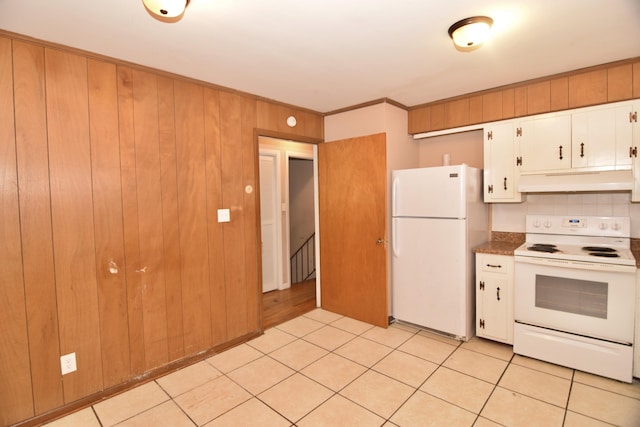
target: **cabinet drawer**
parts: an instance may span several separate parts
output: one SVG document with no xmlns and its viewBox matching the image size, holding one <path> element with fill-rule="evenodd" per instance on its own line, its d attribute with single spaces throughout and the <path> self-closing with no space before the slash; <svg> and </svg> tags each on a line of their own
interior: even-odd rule
<svg viewBox="0 0 640 427">
<path fill-rule="evenodd" d="M 513 257 L 504 255 L 484 254 L 477 254 L 476 259 L 478 270 L 484 272 L 488 272 L 500 274 L 511 274 L 513 270 Z"/>
</svg>

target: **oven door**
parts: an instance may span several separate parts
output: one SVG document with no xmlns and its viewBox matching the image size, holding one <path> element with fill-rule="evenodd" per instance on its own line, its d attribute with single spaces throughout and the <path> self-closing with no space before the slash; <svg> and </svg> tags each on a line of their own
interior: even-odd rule
<svg viewBox="0 0 640 427">
<path fill-rule="evenodd" d="M 517 322 L 625 344 L 633 343 L 635 305 L 635 267 L 611 265 L 583 262 L 515 256 L 515 267 L 514 315 Z"/>
</svg>

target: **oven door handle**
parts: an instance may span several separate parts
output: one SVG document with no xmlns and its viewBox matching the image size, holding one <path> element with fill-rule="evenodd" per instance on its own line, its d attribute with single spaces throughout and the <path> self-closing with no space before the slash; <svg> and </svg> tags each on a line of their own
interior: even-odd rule
<svg viewBox="0 0 640 427">
<path fill-rule="evenodd" d="M 614 272 L 635 273 L 637 267 L 626 265 L 606 264 L 600 263 L 580 261 L 557 259 L 542 258 L 526 256 L 519 256 L 515 255 L 515 263 L 523 263 L 547 266 L 554 266 L 562 268 L 569 268 L 585 270 L 590 270 Z"/>
</svg>

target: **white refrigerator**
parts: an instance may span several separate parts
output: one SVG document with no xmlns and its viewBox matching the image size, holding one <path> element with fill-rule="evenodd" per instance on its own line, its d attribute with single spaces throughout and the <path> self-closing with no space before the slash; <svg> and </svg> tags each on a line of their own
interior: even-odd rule
<svg viewBox="0 0 640 427">
<path fill-rule="evenodd" d="M 400 170 L 392 170 L 392 316 L 397 320 L 448 334 L 465 341 L 475 335 L 475 258 L 471 248 L 488 241 L 488 210 L 482 199 L 482 170 L 464 165 Z"/>
</svg>

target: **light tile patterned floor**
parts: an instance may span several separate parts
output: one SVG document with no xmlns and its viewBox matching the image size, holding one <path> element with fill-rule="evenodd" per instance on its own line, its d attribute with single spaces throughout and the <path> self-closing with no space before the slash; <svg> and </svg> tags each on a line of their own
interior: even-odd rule
<svg viewBox="0 0 640 427">
<path fill-rule="evenodd" d="M 263 336 L 51 423 L 49 427 L 72 426 L 267 426 L 271 427 L 310 426 L 386 426 L 478 426 L 640 426 L 640 382 L 627 384 L 512 354 L 511 346 L 477 338 L 463 343 L 397 323 L 384 329 L 318 309 L 266 331 Z"/>
</svg>

